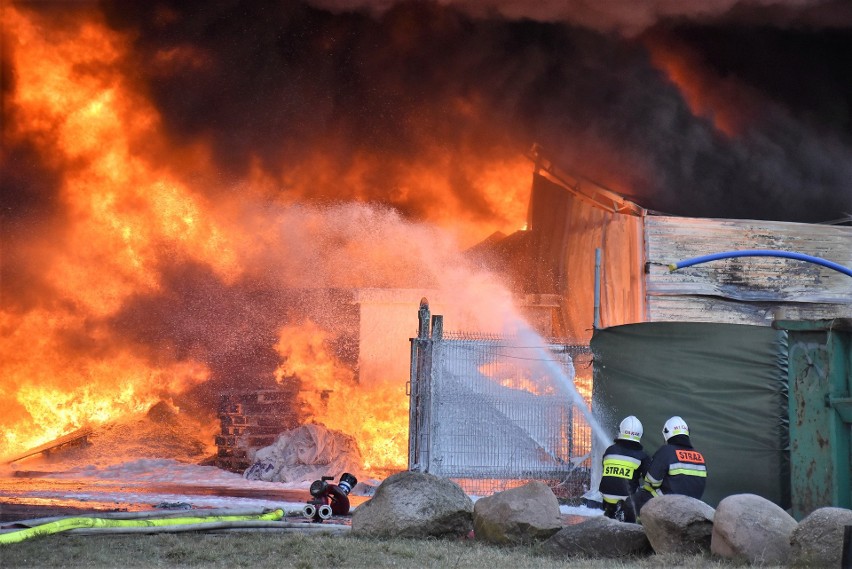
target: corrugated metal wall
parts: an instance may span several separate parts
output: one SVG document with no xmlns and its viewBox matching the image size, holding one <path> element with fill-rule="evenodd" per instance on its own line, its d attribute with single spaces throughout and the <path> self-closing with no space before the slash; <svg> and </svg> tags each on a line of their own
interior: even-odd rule
<svg viewBox="0 0 852 569">
<path fill-rule="evenodd" d="M 651 321 L 687 321 L 769 325 L 776 317 L 796 319 L 852 318 L 852 277 L 814 263 L 775 257 L 739 257 L 701 264 L 671 272 L 668 264 L 704 255 L 735 250 L 766 249 L 791 251 L 823 258 L 845 266 L 852 266 L 852 228 L 848 227 L 784 222 L 649 216 L 644 218 L 646 266 L 646 320 Z"/>
<path fill-rule="evenodd" d="M 536 174 L 533 184 L 531 223 L 532 242 L 529 255 L 537 261 L 530 277 L 539 292 L 553 292 L 559 295 L 560 303 L 558 335 L 577 343 L 587 343 L 591 339 L 594 317 L 595 249 L 602 248 L 601 287 L 601 323 L 604 327 L 641 321 L 643 317 L 643 278 L 642 217 L 609 212 L 575 197 L 559 184 Z"/>
</svg>

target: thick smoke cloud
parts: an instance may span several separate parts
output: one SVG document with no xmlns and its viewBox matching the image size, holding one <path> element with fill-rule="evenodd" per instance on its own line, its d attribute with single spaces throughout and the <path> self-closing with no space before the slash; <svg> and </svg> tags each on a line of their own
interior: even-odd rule
<svg viewBox="0 0 852 569">
<path fill-rule="evenodd" d="M 439 4 L 449 6 L 475 17 L 482 18 L 525 19 L 542 22 L 558 22 L 631 38 L 661 23 L 672 21 L 709 24 L 742 23 L 783 27 L 806 26 L 820 28 L 848 27 L 852 21 L 852 6 L 842 0 L 716 0 L 712 2 L 701 0 L 647 0 L 640 2 L 629 0 L 541 0 L 534 2 L 523 0 L 439 0 Z M 309 0 L 312 5 L 336 12 L 366 10 L 376 15 L 382 14 L 399 2 L 395 0 Z"/>
<path fill-rule="evenodd" d="M 679 215 L 756 218 L 814 222 L 836 219 L 852 211 L 852 84 L 841 56 L 852 45 L 852 12 L 847 3 L 782 1 L 671 2 L 371 2 L 320 0 L 268 4 L 218 0 L 199 2 L 15 3 L 49 33 L 69 33 L 79 14 L 98 11 L 111 27 L 133 39 L 125 73 L 153 102 L 174 145 L 211 144 L 220 184 L 196 184 L 197 191 L 234 191 L 255 166 L 284 181 L 279 190 L 285 197 L 313 202 L 356 200 L 390 204 L 411 219 L 429 219 L 449 200 L 482 221 L 497 215 L 479 192 L 463 163 L 475 157 L 485 163 L 519 155 L 538 141 L 562 167 L 612 186 L 652 209 Z M 2 276 L 6 305 L 25 309 L 45 293 L 31 261 L 42 253 L 32 247 L 36 235 L 61 241 L 66 212 L 57 207 L 64 165 L 40 154 L 30 140 L 6 138 L 3 149 L 0 212 L 5 250 Z M 691 52 L 693 72 L 704 77 L 703 90 L 716 97 L 742 123 L 734 136 L 719 132 L 711 114 L 694 113 L 680 88 L 652 61 L 648 45 L 661 45 L 672 54 Z M 412 163 L 450 155 L 453 159 L 437 165 L 450 181 L 452 194 L 440 197 L 405 191 Z M 16 75 L 9 62 L 12 42 L 4 41 L 0 68 L 4 98 L 15 89 Z M 3 132 L 16 128 L 14 109 L 4 107 Z M 308 183 L 323 174 L 322 183 Z"/>
<path fill-rule="evenodd" d="M 537 141 L 561 167 L 620 190 L 650 209 L 678 215 L 769 219 L 814 222 L 836 219 L 852 210 L 852 86 L 838 55 L 847 51 L 852 39 L 842 5 L 830 2 L 704 2 L 593 3 L 589 2 L 314 2 L 253 3 L 225 0 L 191 2 L 170 0 L 153 3 L 129 1 L 80 4 L 71 12 L 60 3 L 17 3 L 29 16 L 54 33 L 69 33 L 79 12 L 93 11 L 131 42 L 123 67 L 127 79 L 154 104 L 174 148 L 203 142 L 212 148 L 218 184 L 190 183 L 213 200 L 232 199 L 255 168 L 282 182 L 266 197 L 287 202 L 366 201 L 390 205 L 411 220 L 432 220 L 436 212 L 449 205 L 486 222 L 497 214 L 478 190 L 466 161 L 498 162 L 519 156 Z M 274 359 L 268 338 L 283 317 L 265 291 L 278 284 L 224 283 L 190 261 L 161 267 L 161 280 L 172 296 L 136 298 L 112 323 L 137 343 L 147 337 L 157 350 L 173 350 L 177 360 L 198 349 L 218 377 L 241 377 L 240 362 L 255 361 L 268 372 Z M 33 262 L 42 252 L 31 243 L 61 242 L 66 213 L 57 207 L 63 165 L 43 156 L 24 138 L 3 148 L 3 289 L 5 306 L 23 311 L 52 295 Z M 695 112 L 683 90 L 654 59 L 655 49 L 683 57 L 716 107 L 705 113 Z M 450 180 L 450 196 L 404 191 L 417 163 L 431 164 Z M 254 330 L 221 347 L 204 330 L 229 322 L 254 321 Z M 7 47 L 2 59 L 3 93 L 16 89 Z M 713 113 L 736 117 L 736 133 L 720 132 Z M 203 290 L 208 312 L 191 313 L 196 290 Z M 16 115 L 4 112 L 4 129 L 15 126 Z M 169 149 L 150 160 L 170 163 Z M 259 307 L 251 316 L 240 312 L 249 304 Z"/>
<path fill-rule="evenodd" d="M 648 3 L 641 35 L 626 39 L 571 24 L 584 23 L 553 4 L 542 4 L 533 15 L 546 22 L 520 18 L 520 4 L 485 4 L 472 11 L 466 4 L 396 3 L 369 12 L 328 10 L 292 2 L 273 6 L 221 1 L 198 3 L 104 3 L 104 10 L 114 28 L 137 34 L 133 66 L 152 95 L 176 142 L 210 137 L 223 170 L 234 179 L 244 175 L 257 158 L 269 172 L 303 165 L 321 152 L 343 178 L 358 155 L 383 156 L 383 160 L 362 173 L 365 191 L 357 198 L 392 204 L 414 218 L 427 217 L 431 202 L 395 193 L 407 171 L 393 167 L 442 148 L 456 152 L 460 162 L 473 153 L 503 157 L 538 142 L 564 167 L 617 188 L 649 208 L 679 215 L 760 218 L 814 222 L 838 218 L 852 208 L 850 148 L 844 128 L 849 104 L 845 75 L 824 57 L 849 42 L 847 30 L 832 30 L 833 41 L 824 40 L 824 30 L 762 26 L 750 23 L 771 6 L 812 21 L 834 4 L 722 3 L 709 13 L 696 3 Z M 650 60 L 644 42 L 666 33 L 707 61 L 707 71 L 725 77 L 730 106 L 738 89 L 751 93 L 748 125 L 735 137 L 722 135 L 708 116 L 695 116 L 678 88 Z M 489 210 L 461 168 L 452 187 L 458 201 L 485 218 Z M 349 199 L 346 188 L 322 186 L 305 197 L 315 200 Z M 827 99 L 794 94 L 807 91 L 801 76 Z M 796 52 L 774 49 L 792 38 L 798 42 Z M 690 15 L 713 24 L 679 23 Z"/>
</svg>

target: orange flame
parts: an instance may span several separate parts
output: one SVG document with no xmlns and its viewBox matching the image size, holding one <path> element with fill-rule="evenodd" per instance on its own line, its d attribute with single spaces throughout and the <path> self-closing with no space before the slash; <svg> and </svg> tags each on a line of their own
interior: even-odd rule
<svg viewBox="0 0 852 569">
<path fill-rule="evenodd" d="M 9 6 L 4 11 L 4 22 L 15 45 L 12 53 L 17 85 L 7 103 L 16 116 L 10 139 L 26 138 L 38 142 L 42 154 L 64 167 L 65 176 L 60 197 L 72 222 L 61 241 L 30 242 L 56 295 L 49 307 L 24 313 L 2 312 L 4 336 L 0 351 L 5 386 L 0 393 L 4 407 L 13 409 L 0 430 L 0 448 L 8 455 L 46 441 L 84 424 L 107 421 L 129 413 L 146 410 L 165 393 L 176 393 L 207 378 L 207 371 L 198 363 L 171 363 L 160 366 L 149 364 L 144 356 L 114 345 L 104 329 L 92 329 L 92 322 L 115 313 L 129 296 L 158 288 L 157 264 L 164 243 L 188 256 L 205 259 L 225 279 L 239 272 L 235 253 L 228 245 L 224 231 L 203 215 L 201 202 L 166 172 L 158 172 L 133 152 L 140 139 L 156 140 L 157 117 L 153 109 L 129 90 L 116 66 L 124 50 L 121 39 L 92 22 L 82 24 L 75 33 L 50 35 Z M 68 348 L 69 338 L 76 336 L 80 344 L 91 344 L 88 354 Z"/>
<path fill-rule="evenodd" d="M 553 395 L 556 391 L 556 386 L 545 376 L 541 376 L 534 378 L 525 376 L 517 377 L 517 366 L 506 363 L 493 362 L 484 365 L 479 368 L 480 373 L 491 378 L 495 382 L 504 387 L 524 391 L 536 395 Z"/>
<path fill-rule="evenodd" d="M 14 246 L 39 269 L 44 294 L 33 309 L 4 302 L 0 310 L 0 371 L 4 380 L 0 390 L 0 454 L 12 455 L 90 423 L 112 421 L 209 380 L 211 372 L 198 358 L 172 362 L 173 355 L 118 338 L 107 322 L 136 298 L 166 294 L 162 268 L 178 261 L 203 266 L 225 286 L 269 270 L 276 287 L 319 287 L 401 286 L 400 261 L 387 262 L 386 243 L 345 242 L 333 233 L 329 266 L 358 262 L 367 268 L 353 276 L 317 283 L 300 267 L 324 261 L 292 250 L 299 239 L 314 239 L 328 223 L 305 214 L 298 239 L 286 240 L 288 228 L 280 229 L 281 207 L 306 198 L 329 201 L 351 200 L 407 205 L 407 213 L 450 230 L 467 246 L 497 230 L 509 233 L 524 225 L 531 166 L 512 149 L 501 155 L 479 156 L 473 151 L 464 160 L 436 144 L 428 154 L 387 165 L 384 157 L 361 150 L 342 166 L 321 150 L 296 164 L 282 159 L 280 172 L 254 162 L 242 180 L 221 181 L 208 144 L 203 138 L 178 146 L 166 137 L 162 119 L 129 70 L 131 38 L 109 29 L 95 12 L 72 11 L 54 24 L 23 8 L 8 5 L 3 10 L 5 53 L 15 84 L 4 92 L 4 143 L 33 146 L 47 166 L 60 173 L 57 197 L 60 217 L 47 232 L 16 237 Z M 304 352 L 285 327 L 277 347 L 286 360 L 278 374 L 298 374 L 314 420 L 354 435 L 361 441 L 367 466 L 400 467 L 406 463 L 407 401 L 400 381 L 376 381 L 367 390 L 322 347 L 327 339 L 306 324 L 313 338 Z M 211 65 L 202 49 L 186 46 L 156 54 L 151 64 L 158 74 Z M 400 181 L 391 196 L 379 195 L 370 177 L 392 168 Z M 474 206 L 457 197 L 458 179 L 471 180 L 466 192 Z M 475 101 L 456 102 L 465 113 L 477 113 Z M 270 271 L 270 258 L 280 263 Z"/>
<path fill-rule="evenodd" d="M 288 376 L 296 376 L 301 382 L 300 401 L 311 421 L 323 424 L 326 428 L 344 432 L 354 437 L 361 452 L 364 470 L 404 468 L 407 464 L 408 401 L 403 384 L 389 380 L 373 382 L 370 386 L 359 385 L 353 372 L 338 360 L 330 351 L 330 343 L 335 338 L 308 319 L 303 324 L 282 327 L 276 349 L 285 360 L 275 373 L 279 382 L 287 381 Z"/>
<path fill-rule="evenodd" d="M 707 68 L 698 56 L 686 46 L 672 39 L 658 35 L 646 36 L 644 42 L 651 56 L 653 64 L 665 73 L 678 88 L 694 116 L 710 119 L 716 129 L 730 137 L 740 134 L 748 125 L 753 114 L 753 104 L 748 90 L 731 79 L 721 77 Z"/>
</svg>

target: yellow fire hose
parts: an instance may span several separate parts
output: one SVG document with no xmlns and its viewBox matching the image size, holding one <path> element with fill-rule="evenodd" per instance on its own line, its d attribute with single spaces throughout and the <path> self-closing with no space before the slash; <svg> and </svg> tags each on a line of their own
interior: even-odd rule
<svg viewBox="0 0 852 569">
<path fill-rule="evenodd" d="M 120 528 L 143 527 L 166 527 L 170 526 L 214 522 L 267 521 L 277 521 L 283 518 L 284 510 L 278 509 L 267 513 L 252 515 L 227 515 L 167 518 L 122 520 L 86 517 L 67 518 L 14 532 L 0 534 L 0 545 L 20 542 L 30 538 L 47 535 L 80 528 Z"/>
</svg>

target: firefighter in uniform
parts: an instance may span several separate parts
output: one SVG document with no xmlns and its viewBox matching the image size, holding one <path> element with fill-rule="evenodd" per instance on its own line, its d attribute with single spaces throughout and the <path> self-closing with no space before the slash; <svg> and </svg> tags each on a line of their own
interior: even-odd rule
<svg viewBox="0 0 852 569">
<path fill-rule="evenodd" d="M 644 430 L 639 419 L 631 415 L 622 420 L 619 426 L 619 433 L 613 444 L 606 449 L 603 456 L 601 481 L 599 486 L 604 506 L 604 516 L 622 521 L 634 522 L 636 517 L 632 509 L 626 506 L 625 502 L 637 489 L 645 473 L 650 459 L 640 442 Z"/>
<path fill-rule="evenodd" d="M 685 421 L 680 416 L 672 416 L 665 424 L 662 431 L 666 443 L 653 456 L 644 477 L 643 485 L 634 494 L 631 501 L 638 515 L 644 505 L 653 497 L 666 494 L 679 494 L 701 499 L 705 488 L 707 472 L 703 455 L 692 446 L 689 436 L 689 430 Z"/>
</svg>

